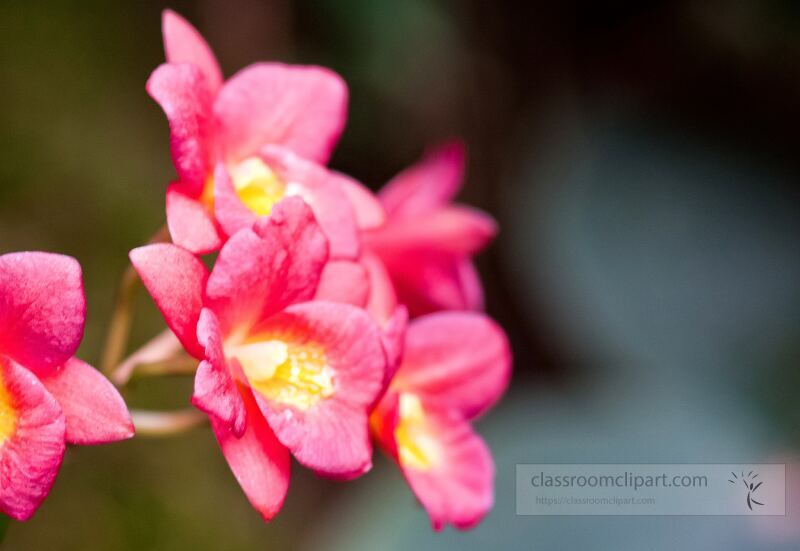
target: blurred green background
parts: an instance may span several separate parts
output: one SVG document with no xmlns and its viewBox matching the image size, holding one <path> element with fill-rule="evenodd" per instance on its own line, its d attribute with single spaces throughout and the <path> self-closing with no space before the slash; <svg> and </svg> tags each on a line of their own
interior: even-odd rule
<svg viewBox="0 0 800 551">
<path fill-rule="evenodd" d="M 0 11 L 0 251 L 45 250 L 74 255 L 83 265 L 89 306 L 87 331 L 80 357 L 97 363 L 118 277 L 127 265 L 127 251 L 146 240 L 164 221 L 164 188 L 173 175 L 164 116 L 143 90 L 148 74 L 161 62 L 160 11 L 169 6 L 190 19 L 211 42 L 227 75 L 254 61 L 267 59 L 326 65 L 341 73 L 351 87 L 350 122 L 332 163 L 375 189 L 420 156 L 424 147 L 459 134 L 470 148 L 469 175 L 461 198 L 494 214 L 503 229 L 498 241 L 478 260 L 486 282 L 489 312 L 508 329 L 515 351 L 515 379 L 506 400 L 477 425 L 494 450 L 498 471 L 496 509 L 477 530 L 434 534 L 396 469 L 377 455 L 373 472 L 350 484 L 323 481 L 296 467 L 286 507 L 269 526 L 248 505 L 206 427 L 176 438 L 69 450 L 53 492 L 30 523 L 11 525 L 4 545 L 9 549 L 154 549 L 652 549 L 798 549 L 800 527 L 800 231 L 800 7 L 793 0 L 486 2 L 479 0 L 383 0 L 130 2 L 2 1 Z M 730 518 L 515 517 L 514 464 L 529 462 L 769 462 L 789 463 L 788 516 L 763 524 Z M 125 393 L 133 407 L 184 407 L 192 381 L 177 378 L 139 383 Z M 139 295 L 132 348 L 161 330 L 161 320 L 147 297 Z"/>
</svg>

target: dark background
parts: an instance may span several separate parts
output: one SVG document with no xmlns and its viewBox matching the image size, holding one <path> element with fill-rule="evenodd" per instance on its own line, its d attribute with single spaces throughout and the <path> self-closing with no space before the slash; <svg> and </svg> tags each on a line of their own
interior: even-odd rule
<svg viewBox="0 0 800 551">
<path fill-rule="evenodd" d="M 499 238 L 479 259 L 490 312 L 508 330 L 515 352 L 515 378 L 506 400 L 477 426 L 493 448 L 498 469 L 496 509 L 475 532 L 433 534 L 398 472 L 381 456 L 370 474 L 349 484 L 329 483 L 295 467 L 287 506 L 275 521 L 265 526 L 240 492 L 207 427 L 165 441 L 140 439 L 106 447 L 70 449 L 52 494 L 31 522 L 11 525 L 6 542 L 9 549 L 435 549 L 796 549 L 800 532 L 797 464 L 800 441 L 800 199 L 798 195 L 800 106 L 800 4 L 789 0 L 727 0 L 655 2 L 520 2 L 389 0 L 130 2 L 37 2 L 6 0 L 0 4 L 0 251 L 45 250 L 74 255 L 83 265 L 90 313 L 81 357 L 96 363 L 127 251 L 145 241 L 164 222 L 164 187 L 173 176 L 165 118 L 143 89 L 149 73 L 163 60 L 159 12 L 169 6 L 190 19 L 211 43 L 227 76 L 257 59 L 328 65 L 343 76 L 351 88 L 350 122 L 331 164 L 376 189 L 431 145 L 461 135 L 469 145 L 469 173 L 461 198 L 492 213 L 502 226 Z M 733 518 L 517 517 L 514 512 L 514 464 L 542 462 L 768 462 L 788 462 L 788 517 L 761 523 Z M 125 394 L 133 407 L 183 407 L 189 399 L 189 378 L 140 382 Z M 132 345 L 140 344 L 162 329 L 160 318 L 147 297 L 141 294 Z"/>
</svg>

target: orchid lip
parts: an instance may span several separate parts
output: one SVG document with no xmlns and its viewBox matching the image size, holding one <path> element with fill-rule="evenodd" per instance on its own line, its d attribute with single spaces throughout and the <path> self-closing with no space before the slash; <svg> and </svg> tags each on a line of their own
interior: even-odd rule
<svg viewBox="0 0 800 551">
<path fill-rule="evenodd" d="M 230 164 L 227 168 L 236 194 L 244 206 L 257 216 L 266 216 L 270 215 L 274 206 L 285 197 L 290 194 L 290 184 L 286 182 L 266 163 L 258 157 L 249 157 L 239 162 Z M 214 209 L 215 180 L 213 174 L 207 177 L 204 186 L 198 200 L 212 213 Z"/>
<path fill-rule="evenodd" d="M 259 216 L 266 216 L 270 214 L 274 205 L 286 195 L 286 184 L 275 171 L 270 168 L 264 161 L 257 157 L 249 157 L 230 168 L 230 172 L 236 193 L 247 208 Z"/>
<path fill-rule="evenodd" d="M 307 410 L 321 400 L 329 398 L 334 394 L 334 378 L 323 348 L 312 343 L 299 344 L 278 338 L 258 336 L 240 344 L 226 347 L 226 354 L 237 359 L 251 387 L 267 399 L 303 410 Z"/>
</svg>

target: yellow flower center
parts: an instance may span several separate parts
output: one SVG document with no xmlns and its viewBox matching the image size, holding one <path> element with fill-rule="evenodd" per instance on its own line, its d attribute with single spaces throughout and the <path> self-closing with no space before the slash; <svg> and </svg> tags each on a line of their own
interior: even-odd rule
<svg viewBox="0 0 800 551">
<path fill-rule="evenodd" d="M 395 429 L 395 436 L 400 463 L 404 466 L 420 470 L 427 470 L 439 463 L 441 452 L 440 445 L 430 426 L 426 421 L 426 415 L 420 399 L 413 394 L 403 393 L 399 399 L 399 421 Z"/>
<path fill-rule="evenodd" d="M 9 392 L 0 374 L 0 447 L 4 444 L 6 440 L 12 437 L 16 429 L 19 415 L 14 404 L 14 400 L 12 396 Z"/>
<path fill-rule="evenodd" d="M 233 166 L 229 166 L 228 169 L 235 191 L 245 206 L 254 213 L 260 216 L 268 216 L 275 204 L 279 202 L 286 194 L 286 184 L 264 161 L 256 157 L 250 157 Z M 214 204 L 214 177 L 212 173 L 206 180 L 201 196 L 200 201 L 209 211 L 213 212 Z"/>
<path fill-rule="evenodd" d="M 286 185 L 274 171 L 259 158 L 251 157 L 234 166 L 230 172 L 237 194 L 245 205 L 253 212 L 260 216 L 266 216 L 270 214 L 274 205 L 284 197 L 286 189 Z"/>
<path fill-rule="evenodd" d="M 322 348 L 312 344 L 296 344 L 277 339 L 260 339 L 229 347 L 225 350 L 229 355 L 237 358 L 251 386 L 266 398 L 304 410 L 309 408 L 321 400 L 333 396 L 334 388 L 332 372 Z"/>
</svg>

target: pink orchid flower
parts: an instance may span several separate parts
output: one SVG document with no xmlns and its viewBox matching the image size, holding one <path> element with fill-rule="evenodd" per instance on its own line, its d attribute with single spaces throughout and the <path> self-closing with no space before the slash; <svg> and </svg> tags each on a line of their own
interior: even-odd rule
<svg viewBox="0 0 800 551">
<path fill-rule="evenodd" d="M 330 243 L 332 258 L 356 258 L 359 244 L 353 211 L 342 189 L 350 178 L 323 168 L 343 129 L 347 115 L 347 87 L 339 76 L 323 67 L 293 66 L 277 63 L 256 63 L 242 70 L 225 82 L 218 64 L 210 48 L 194 27 L 173 11 L 163 13 L 163 36 L 167 62 L 154 71 L 147 83 L 147 91 L 163 108 L 170 125 L 172 155 L 179 179 L 168 187 L 166 201 L 168 229 L 175 243 L 199 255 L 217 250 L 227 238 L 240 229 L 251 226 L 258 217 L 269 215 L 276 203 L 286 196 L 299 195 L 310 205 Z"/>
<path fill-rule="evenodd" d="M 511 366 L 510 349 L 503 330 L 483 314 L 467 312 L 440 312 L 416 318 L 408 327 L 402 362 L 388 389 L 371 416 L 373 434 L 384 450 L 396 460 L 412 490 L 428 513 L 434 529 L 439 530 L 449 523 L 462 530 L 476 525 L 493 506 L 494 467 L 490 452 L 481 438 L 473 432 L 470 422 L 488 410 L 501 396 L 508 384 Z"/>
<path fill-rule="evenodd" d="M 18 520 L 26 520 L 32 516 L 49 492 L 59 470 L 67 443 L 85 445 L 111 442 L 133 437 L 134 430 L 130 415 L 119 393 L 99 372 L 74 356 L 83 336 L 86 309 L 80 265 L 71 257 L 37 252 L 23 252 L 0 255 L 0 510 Z"/>
<path fill-rule="evenodd" d="M 380 224 L 380 215 L 364 195 L 357 190 L 351 193 L 351 200 L 357 209 L 362 229 L 367 225 L 371 228 L 363 232 L 364 246 L 385 264 L 400 302 L 407 306 L 412 317 L 440 310 L 480 310 L 483 306 L 483 294 L 479 278 L 471 257 L 484 248 L 497 232 L 496 222 L 484 212 L 450 202 L 462 185 L 465 160 L 464 146 L 458 142 L 451 142 L 434 150 L 419 163 L 402 172 L 389 182 L 379 193 L 380 202 L 385 210 L 385 223 Z"/>
<path fill-rule="evenodd" d="M 324 476 L 348 480 L 365 472 L 372 466 L 367 414 L 383 387 L 386 360 L 379 328 L 366 311 L 351 304 L 315 299 L 329 257 L 328 242 L 309 207 L 299 198 L 286 198 L 276 205 L 271 215 L 234 234 L 222 247 L 211 274 L 191 252 L 172 244 L 152 245 L 132 250 L 130 258 L 169 325 L 189 353 L 202 360 L 196 374 L 193 404 L 209 415 L 213 429 L 231 469 L 254 507 L 268 520 L 279 511 L 289 486 L 289 452 L 303 465 Z"/>
</svg>

